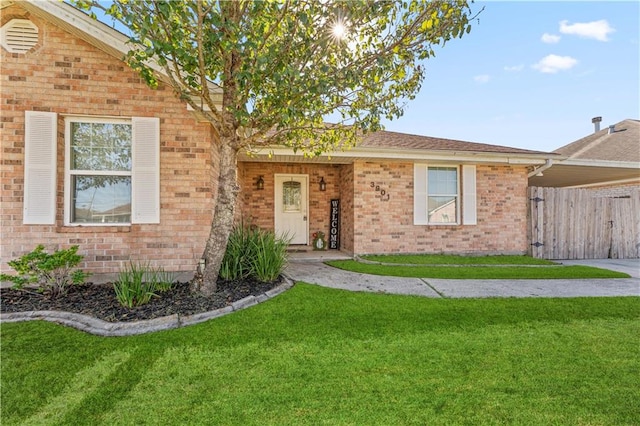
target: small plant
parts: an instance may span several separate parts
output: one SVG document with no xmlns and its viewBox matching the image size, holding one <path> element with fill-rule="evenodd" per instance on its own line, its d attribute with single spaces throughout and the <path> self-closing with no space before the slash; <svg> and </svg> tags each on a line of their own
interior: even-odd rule
<svg viewBox="0 0 640 426">
<path fill-rule="evenodd" d="M 260 281 L 265 282 L 271 282 L 277 279 L 285 266 L 287 261 L 287 254 L 288 240 L 278 238 L 274 232 L 270 231 L 257 231 L 255 237 L 251 240 L 252 246 L 251 267 L 252 275 Z"/>
<path fill-rule="evenodd" d="M 267 231 L 254 227 L 237 226 L 231 233 L 219 273 L 222 279 L 231 280 L 253 277 L 264 282 L 269 282 L 277 279 L 286 263 L 286 251 L 289 241 L 286 237 L 279 238 L 273 231 Z"/>
<path fill-rule="evenodd" d="M 175 276 L 174 272 L 165 271 L 162 267 L 158 267 L 150 273 L 151 275 L 151 280 L 155 282 L 156 289 L 160 292 L 166 292 L 174 288 Z"/>
<path fill-rule="evenodd" d="M 174 278 L 173 273 L 165 271 L 160 267 L 155 269 L 146 264 L 143 265 L 130 262 L 126 268 L 118 274 L 118 278 L 113 285 L 116 297 L 121 305 L 130 308 L 143 305 L 147 303 L 159 292 L 164 292 L 173 288 Z"/>
<path fill-rule="evenodd" d="M 16 289 L 22 289 L 26 285 L 33 284 L 37 286 L 38 291 L 54 298 L 64 295 L 69 285 L 83 283 L 89 274 L 79 269 L 73 270 L 83 259 L 82 255 L 77 254 L 78 246 L 74 245 L 67 249 L 57 250 L 51 254 L 47 253 L 43 245 L 38 245 L 33 251 L 7 263 L 19 274 L 17 275 L 0 274 L 0 280 L 13 282 Z"/>
<path fill-rule="evenodd" d="M 249 275 L 250 271 L 250 266 L 248 262 L 250 246 L 249 242 L 252 234 L 251 228 L 242 226 L 238 226 L 233 229 L 229 237 L 225 253 L 221 265 L 219 274 L 222 279 L 229 280 L 233 280 L 243 278 Z"/>
</svg>

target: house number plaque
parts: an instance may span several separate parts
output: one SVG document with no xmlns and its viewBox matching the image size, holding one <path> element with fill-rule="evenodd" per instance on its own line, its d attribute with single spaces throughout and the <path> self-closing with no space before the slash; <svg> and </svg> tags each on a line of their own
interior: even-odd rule
<svg viewBox="0 0 640 426">
<path fill-rule="evenodd" d="M 375 192 L 377 192 L 380 199 L 380 201 L 389 201 L 390 197 L 390 195 L 385 188 L 384 190 L 381 185 L 385 185 L 383 184 L 385 183 L 379 184 L 375 182 L 371 182 L 370 185 L 371 188 L 374 188 Z"/>
</svg>

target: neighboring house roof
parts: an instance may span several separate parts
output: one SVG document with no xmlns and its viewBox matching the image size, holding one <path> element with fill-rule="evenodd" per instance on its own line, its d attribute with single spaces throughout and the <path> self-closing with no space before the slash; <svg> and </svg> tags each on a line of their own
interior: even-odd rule
<svg viewBox="0 0 640 426">
<path fill-rule="evenodd" d="M 614 125 L 577 140 L 553 151 L 567 157 L 543 171 L 543 176 L 531 176 L 529 182 L 531 186 L 562 187 L 591 186 L 595 185 L 619 183 L 640 180 L 640 120 L 632 119 L 626 119 Z"/>
<path fill-rule="evenodd" d="M 633 162 L 640 162 L 640 120 L 626 119 L 614 125 L 611 132 L 609 129 L 604 129 L 557 149 L 553 152 L 568 156 L 569 159 Z"/>
</svg>

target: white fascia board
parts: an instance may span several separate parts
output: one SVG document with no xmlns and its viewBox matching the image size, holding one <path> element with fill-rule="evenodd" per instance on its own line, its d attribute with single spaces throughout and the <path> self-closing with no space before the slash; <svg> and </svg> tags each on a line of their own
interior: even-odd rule
<svg viewBox="0 0 640 426">
<path fill-rule="evenodd" d="M 578 185 L 563 187 L 564 188 L 571 189 L 586 188 L 599 187 L 615 185 L 622 185 L 624 184 L 640 182 L 640 177 L 634 178 L 618 180 L 602 182 L 593 183 L 589 184 Z"/>
<path fill-rule="evenodd" d="M 519 155 L 509 154 L 502 154 L 460 151 L 435 151 L 413 150 L 386 150 L 362 148 L 355 147 L 349 150 L 343 151 L 336 151 L 322 154 L 321 157 L 341 158 L 345 157 L 354 158 L 389 160 L 424 161 L 446 161 L 460 163 L 469 163 L 476 164 L 480 163 L 497 164 L 534 165 L 544 164 L 549 157 L 556 155 L 542 154 Z M 259 156 L 269 155 L 276 156 L 293 156 L 297 155 L 303 157 L 302 152 L 294 153 L 293 149 L 280 146 L 263 147 L 255 154 Z"/>
<path fill-rule="evenodd" d="M 636 169 L 640 169 L 640 162 L 609 161 L 601 160 L 574 159 L 569 159 L 571 158 L 560 161 L 558 164 L 570 166 L 579 166 L 600 167 L 615 168 Z"/>
<path fill-rule="evenodd" d="M 124 55 L 129 51 L 126 45 L 129 37 L 117 31 L 110 28 L 101 22 L 95 20 L 83 12 L 72 6 L 57 1 L 28 0 L 21 6 L 37 13 L 34 9 L 38 9 L 74 27 L 92 37 L 112 47 Z"/>
</svg>

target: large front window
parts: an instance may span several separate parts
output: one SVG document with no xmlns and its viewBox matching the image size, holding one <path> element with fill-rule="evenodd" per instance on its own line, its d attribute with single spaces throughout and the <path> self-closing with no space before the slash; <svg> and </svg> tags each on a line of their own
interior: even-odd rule
<svg viewBox="0 0 640 426">
<path fill-rule="evenodd" d="M 96 120 L 69 118 L 66 125 L 69 190 L 68 205 L 64 208 L 67 213 L 67 222 L 71 224 L 118 224 L 131 222 L 132 127 L 130 122 L 114 120 Z"/>
<path fill-rule="evenodd" d="M 454 224 L 458 222 L 459 187 L 458 182 L 458 167 L 428 167 L 427 180 L 427 197 L 428 223 L 433 224 Z"/>
</svg>

